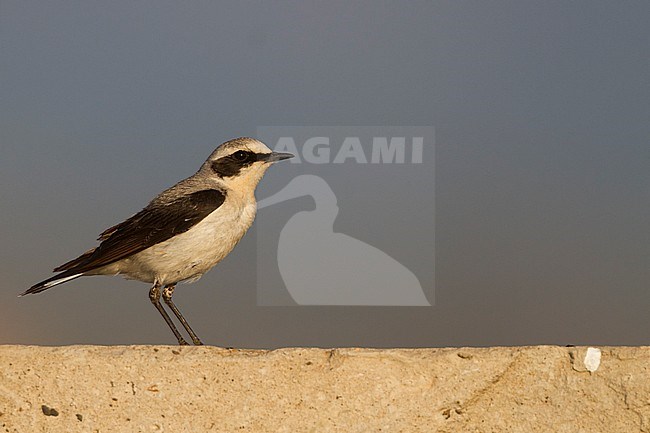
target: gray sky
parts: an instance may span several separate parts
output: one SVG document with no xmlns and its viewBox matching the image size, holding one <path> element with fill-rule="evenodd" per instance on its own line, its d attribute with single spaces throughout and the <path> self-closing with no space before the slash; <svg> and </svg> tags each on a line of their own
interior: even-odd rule
<svg viewBox="0 0 650 433">
<path fill-rule="evenodd" d="M 435 306 L 430 308 L 364 307 L 256 307 L 255 226 L 229 258 L 195 284 L 178 289 L 175 299 L 205 343 L 235 347 L 322 346 L 431 346 L 548 344 L 649 344 L 650 260 L 650 123 L 649 4 L 645 2 L 190 2 L 38 2 L 1 0 L 0 5 L 0 213 L 1 229 L 0 343 L 41 344 L 116 344 L 175 343 L 172 335 L 149 302 L 146 284 L 114 278 L 83 278 L 34 297 L 16 298 L 17 293 L 50 275 L 50 269 L 92 247 L 99 232 L 135 213 L 161 190 L 192 174 L 219 143 L 235 136 L 254 135 L 261 125 L 431 125 L 436 128 L 435 217 Z M 288 181 L 279 165 L 264 180 L 259 196 L 270 195 Z M 341 182 L 355 183 L 354 169 Z"/>
</svg>

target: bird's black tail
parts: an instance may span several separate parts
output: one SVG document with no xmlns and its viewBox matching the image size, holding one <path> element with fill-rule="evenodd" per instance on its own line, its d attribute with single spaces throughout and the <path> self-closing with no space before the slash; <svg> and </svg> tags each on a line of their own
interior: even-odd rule
<svg viewBox="0 0 650 433">
<path fill-rule="evenodd" d="M 31 287 L 27 290 L 18 296 L 24 296 L 30 294 L 36 294 L 44 291 L 50 288 L 55 286 L 77 278 L 83 275 L 83 272 L 80 272 L 77 270 L 70 269 L 43 281 L 38 283 Z"/>
</svg>

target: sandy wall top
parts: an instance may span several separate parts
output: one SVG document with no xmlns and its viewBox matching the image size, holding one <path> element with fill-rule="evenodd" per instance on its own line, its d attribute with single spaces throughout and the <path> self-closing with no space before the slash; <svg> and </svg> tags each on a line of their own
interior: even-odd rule
<svg viewBox="0 0 650 433">
<path fill-rule="evenodd" d="M 568 348 L 551 346 L 504 348 L 389 349 L 318 349 L 294 348 L 271 351 L 231 350 L 209 347 L 133 346 L 104 347 L 92 346 L 48 347 L 0 346 L 0 432 L 122 432 L 139 431 L 290 432 L 311 431 L 372 432 L 420 431 L 623 432 L 650 431 L 650 347 L 602 347 L 588 351 L 585 347 Z"/>
</svg>

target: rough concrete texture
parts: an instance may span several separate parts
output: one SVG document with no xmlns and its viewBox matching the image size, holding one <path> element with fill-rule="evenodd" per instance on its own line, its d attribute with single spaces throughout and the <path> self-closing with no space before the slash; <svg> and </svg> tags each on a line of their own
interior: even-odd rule
<svg viewBox="0 0 650 433">
<path fill-rule="evenodd" d="M 58 347 L 0 346 L 0 432 L 235 432 L 242 431 L 265 432 L 541 432 L 650 432 L 650 347 L 605 347 L 587 352 L 587 348 L 540 347 L 433 349 L 333 349 L 231 350 L 209 347 L 132 346 L 112 347 L 84 346 Z"/>
</svg>

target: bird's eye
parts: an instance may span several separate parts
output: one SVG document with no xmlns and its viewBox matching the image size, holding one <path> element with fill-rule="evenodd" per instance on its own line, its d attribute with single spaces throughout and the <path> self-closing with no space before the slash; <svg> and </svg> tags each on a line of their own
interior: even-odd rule
<svg viewBox="0 0 650 433">
<path fill-rule="evenodd" d="M 246 152 L 241 150 L 239 151 L 238 151 L 233 154 L 234 158 L 238 161 L 245 161 L 248 157 L 248 152 Z"/>
</svg>

